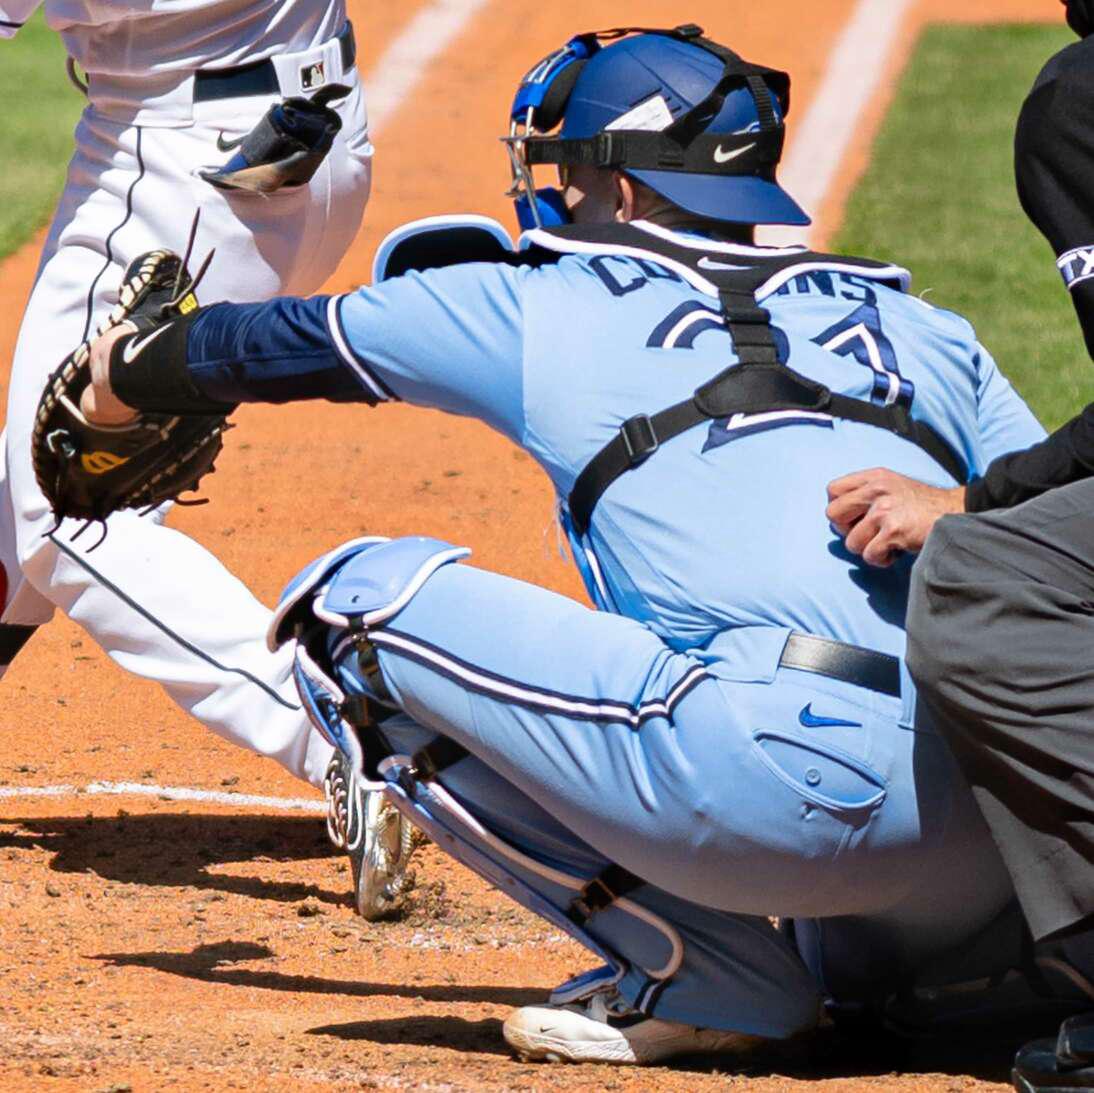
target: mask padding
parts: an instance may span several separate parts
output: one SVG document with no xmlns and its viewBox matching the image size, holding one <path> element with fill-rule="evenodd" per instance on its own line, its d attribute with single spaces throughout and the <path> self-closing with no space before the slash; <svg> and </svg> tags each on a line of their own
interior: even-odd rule
<svg viewBox="0 0 1094 1093">
<path fill-rule="evenodd" d="M 535 127 L 539 132 L 546 133 L 554 129 L 561 123 L 567 103 L 579 76 L 588 59 L 578 59 L 562 70 L 554 79 L 547 90 L 542 103 L 535 111 L 534 120 Z"/>
</svg>

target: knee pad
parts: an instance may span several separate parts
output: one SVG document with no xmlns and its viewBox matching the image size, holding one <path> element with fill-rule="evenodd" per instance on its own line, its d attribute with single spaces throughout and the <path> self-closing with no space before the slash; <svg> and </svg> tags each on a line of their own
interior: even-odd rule
<svg viewBox="0 0 1094 1093">
<path fill-rule="evenodd" d="M 394 617 L 441 566 L 469 555 L 470 549 L 427 537 L 410 537 L 393 540 L 377 537 L 366 537 L 346 542 L 308 565 L 290 581 L 283 593 L 267 632 L 267 643 L 272 652 L 288 641 L 295 641 L 293 677 L 309 719 L 327 740 L 346 755 L 356 773 L 376 784 L 357 730 L 363 722 L 376 720 L 375 706 L 395 707 L 386 701 L 375 655 L 367 641 L 368 631 Z M 354 670 L 340 672 L 346 688 L 336 682 L 335 662 L 356 646 L 359 653 Z"/>
</svg>

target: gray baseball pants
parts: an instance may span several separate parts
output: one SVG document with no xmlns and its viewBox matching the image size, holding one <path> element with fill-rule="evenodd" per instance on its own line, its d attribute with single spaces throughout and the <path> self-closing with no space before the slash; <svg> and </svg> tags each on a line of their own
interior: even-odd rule
<svg viewBox="0 0 1094 1093">
<path fill-rule="evenodd" d="M 908 616 L 908 664 L 919 690 L 920 708 L 946 737 L 967 778 L 1007 866 L 1035 938 L 1094 925 L 1094 478 L 1048 492 L 1012 509 L 942 518 L 934 529 L 914 569 Z"/>
</svg>

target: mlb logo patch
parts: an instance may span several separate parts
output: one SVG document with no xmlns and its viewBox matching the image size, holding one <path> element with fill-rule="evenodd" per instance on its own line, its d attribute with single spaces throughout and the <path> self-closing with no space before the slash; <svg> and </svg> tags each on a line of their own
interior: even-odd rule
<svg viewBox="0 0 1094 1093">
<path fill-rule="evenodd" d="M 301 68 L 300 78 L 302 90 L 309 91 L 319 88 L 327 82 L 325 70 L 325 62 L 320 61 Z"/>
</svg>

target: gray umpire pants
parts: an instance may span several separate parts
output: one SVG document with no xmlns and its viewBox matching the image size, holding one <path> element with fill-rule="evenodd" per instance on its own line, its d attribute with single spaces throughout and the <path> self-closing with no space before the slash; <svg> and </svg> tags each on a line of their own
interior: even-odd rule
<svg viewBox="0 0 1094 1093">
<path fill-rule="evenodd" d="M 920 706 L 945 736 L 966 775 L 1012 877 L 1024 911 L 1036 940 L 1070 927 L 1094 926 L 1094 482 L 1094 478 L 1052 491 L 1012 509 L 976 515 L 946 516 L 936 525 L 915 568 L 907 622 L 909 667 L 918 687 Z"/>
</svg>

